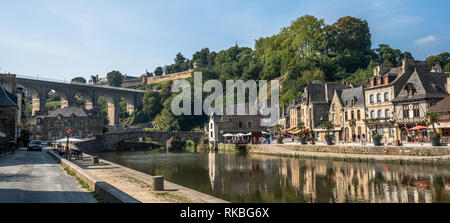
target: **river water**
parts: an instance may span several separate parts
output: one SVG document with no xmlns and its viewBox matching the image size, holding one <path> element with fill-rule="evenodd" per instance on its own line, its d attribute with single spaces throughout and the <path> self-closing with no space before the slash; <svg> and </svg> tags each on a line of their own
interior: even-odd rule
<svg viewBox="0 0 450 223">
<path fill-rule="evenodd" d="M 232 202 L 317 202 L 321 203 L 338 202 L 369 202 L 373 203 L 384 202 L 419 203 L 450 202 L 450 168 L 446 166 L 414 165 L 387 164 L 381 163 L 359 163 L 338 161 L 286 158 L 271 156 L 247 154 L 215 153 L 162 153 L 140 152 L 115 152 L 99 154 L 101 158 L 152 175 L 163 175 L 167 180 L 213 196 Z"/>
</svg>

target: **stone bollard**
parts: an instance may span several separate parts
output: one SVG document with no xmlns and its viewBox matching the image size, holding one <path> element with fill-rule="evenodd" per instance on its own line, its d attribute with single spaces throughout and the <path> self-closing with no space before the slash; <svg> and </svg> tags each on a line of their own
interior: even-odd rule
<svg viewBox="0 0 450 223">
<path fill-rule="evenodd" d="M 92 159 L 92 164 L 99 164 L 99 157 L 97 156 L 93 156 Z"/>
<path fill-rule="evenodd" d="M 160 191 L 164 190 L 164 177 L 162 176 L 155 176 L 154 175 L 153 180 L 152 186 L 154 191 Z"/>
</svg>

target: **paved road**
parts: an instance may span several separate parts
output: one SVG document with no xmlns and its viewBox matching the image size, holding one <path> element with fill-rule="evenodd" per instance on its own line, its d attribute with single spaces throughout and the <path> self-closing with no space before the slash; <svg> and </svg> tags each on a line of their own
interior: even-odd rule
<svg viewBox="0 0 450 223">
<path fill-rule="evenodd" d="M 82 188 L 75 177 L 67 175 L 63 169 L 47 154 L 45 148 L 43 152 L 27 152 L 26 149 L 17 150 L 15 154 L 4 157 L 0 157 L 0 203 L 95 203 L 96 201 L 89 192 Z"/>
</svg>

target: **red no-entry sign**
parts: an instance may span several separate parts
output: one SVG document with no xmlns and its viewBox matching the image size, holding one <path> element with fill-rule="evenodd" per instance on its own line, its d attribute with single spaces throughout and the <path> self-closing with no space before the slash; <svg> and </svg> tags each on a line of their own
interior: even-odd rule
<svg viewBox="0 0 450 223">
<path fill-rule="evenodd" d="M 65 129 L 65 133 L 68 135 L 71 135 L 73 133 L 73 129 L 69 127 Z"/>
</svg>

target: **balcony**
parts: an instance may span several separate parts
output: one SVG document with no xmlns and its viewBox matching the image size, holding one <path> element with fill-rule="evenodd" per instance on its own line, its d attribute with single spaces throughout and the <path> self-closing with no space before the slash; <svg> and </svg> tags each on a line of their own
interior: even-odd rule
<svg viewBox="0 0 450 223">
<path fill-rule="evenodd" d="M 412 118 L 401 118 L 396 121 L 400 124 L 419 123 L 423 123 L 426 122 L 426 118 L 424 117 L 416 117 Z"/>
</svg>

